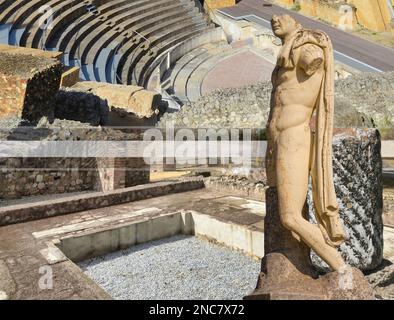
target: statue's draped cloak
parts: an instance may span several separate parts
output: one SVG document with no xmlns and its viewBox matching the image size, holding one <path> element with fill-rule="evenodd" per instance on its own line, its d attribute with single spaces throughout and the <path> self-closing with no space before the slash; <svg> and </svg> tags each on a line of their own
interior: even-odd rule
<svg viewBox="0 0 394 320">
<path fill-rule="evenodd" d="M 317 221 L 327 243 L 333 246 L 338 246 L 346 239 L 342 223 L 339 218 L 339 208 L 334 187 L 333 177 L 332 156 L 332 143 L 334 111 L 334 65 L 333 50 L 331 42 L 327 35 L 323 31 L 308 30 L 299 28 L 291 38 L 286 41 L 278 57 L 278 66 L 286 68 L 294 68 L 295 66 L 293 50 L 298 48 L 306 44 L 311 44 L 319 46 L 324 51 L 324 65 L 325 71 L 316 107 L 316 126 L 313 146 L 314 158 L 311 175 L 312 179 L 313 196 Z"/>
</svg>

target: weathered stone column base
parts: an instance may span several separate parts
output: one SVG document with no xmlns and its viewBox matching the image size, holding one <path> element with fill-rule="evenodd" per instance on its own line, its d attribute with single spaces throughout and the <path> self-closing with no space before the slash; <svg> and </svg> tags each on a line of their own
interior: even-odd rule
<svg viewBox="0 0 394 320">
<path fill-rule="evenodd" d="M 364 276 L 361 271 L 355 268 L 351 268 L 347 274 L 342 275 L 337 272 L 332 272 L 316 279 L 302 273 L 281 253 L 271 253 L 264 257 L 263 262 L 266 270 L 260 274 L 256 290 L 250 295 L 243 298 L 246 300 L 374 300 L 374 294 L 373 290 Z"/>
</svg>

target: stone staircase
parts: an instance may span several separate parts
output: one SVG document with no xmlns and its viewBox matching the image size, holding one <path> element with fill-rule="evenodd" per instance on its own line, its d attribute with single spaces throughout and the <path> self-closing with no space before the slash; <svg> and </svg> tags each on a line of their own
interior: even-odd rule
<svg viewBox="0 0 394 320">
<path fill-rule="evenodd" d="M 176 64 L 171 69 L 167 71 L 162 80 L 163 85 L 163 89 L 167 91 L 170 95 L 182 105 L 190 102 L 194 102 L 201 98 L 202 94 L 202 83 L 207 75 L 219 62 L 228 58 L 246 49 L 243 48 L 234 48 L 225 41 L 214 43 L 201 46 L 191 51 L 176 62 Z"/>
<path fill-rule="evenodd" d="M 150 76 L 150 64 L 154 63 L 158 56 L 166 52 L 170 52 L 174 47 L 215 27 L 209 23 L 205 14 L 199 11 L 193 0 L 92 0 L 88 1 L 72 0 L 24 0 L 14 1 L 6 0 L 0 2 L 0 43 L 64 52 L 64 64 L 68 66 L 77 66 L 81 68 L 80 75 L 83 80 L 128 84 L 141 84 L 146 82 L 146 78 Z"/>
</svg>

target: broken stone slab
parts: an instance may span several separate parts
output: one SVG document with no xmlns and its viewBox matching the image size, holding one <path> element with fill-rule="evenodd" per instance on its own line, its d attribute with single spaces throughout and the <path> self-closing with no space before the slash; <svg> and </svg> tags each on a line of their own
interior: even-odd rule
<svg viewBox="0 0 394 320">
<path fill-rule="evenodd" d="M 141 118 L 151 118 L 158 112 L 155 110 L 160 110 L 162 106 L 162 96 L 156 92 L 146 90 L 142 87 L 129 85 L 112 84 L 85 81 L 79 82 L 71 87 L 75 90 L 89 92 L 107 101 L 110 108 L 121 113 L 132 113 Z"/>
<path fill-rule="evenodd" d="M 333 139 L 333 164 L 335 191 L 339 205 L 340 216 L 345 228 L 348 238 L 338 249 L 347 263 L 363 271 L 376 269 L 383 261 L 383 198 L 381 144 L 379 131 L 374 129 L 337 129 Z M 315 267 L 322 271 L 329 271 L 328 265 L 312 252 L 311 257 Z M 309 213 L 311 222 L 315 222 L 311 191 L 308 196 Z"/>
</svg>

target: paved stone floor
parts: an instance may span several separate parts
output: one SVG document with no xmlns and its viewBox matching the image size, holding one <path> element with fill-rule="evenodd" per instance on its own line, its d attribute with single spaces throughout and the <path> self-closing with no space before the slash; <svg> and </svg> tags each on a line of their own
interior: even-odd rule
<svg viewBox="0 0 394 320">
<path fill-rule="evenodd" d="M 74 263 L 66 259 L 60 260 L 50 266 L 53 274 L 53 287 L 48 289 L 42 286 L 43 280 L 48 273 L 48 254 L 43 254 L 48 248 L 48 242 L 61 237 L 100 228 L 105 229 L 121 222 L 126 223 L 146 217 L 151 217 L 164 213 L 176 212 L 183 209 L 196 211 L 200 213 L 213 216 L 217 219 L 243 225 L 263 232 L 264 202 L 234 196 L 209 189 L 202 189 L 195 191 L 175 194 L 108 207 L 39 220 L 35 221 L 0 227 L 0 292 L 0 298 L 19 299 L 109 299 L 109 295 L 83 273 Z M 385 237 L 385 256 L 388 260 L 394 257 L 394 233 L 392 228 L 386 228 Z"/>
<path fill-rule="evenodd" d="M 203 82 L 201 89 L 203 96 L 216 89 L 223 88 L 235 88 L 253 84 L 263 81 L 270 81 L 272 72 L 275 66 L 267 60 L 252 51 L 243 51 L 227 59 L 220 62 L 208 73 Z"/>
<path fill-rule="evenodd" d="M 121 218 L 124 223 L 143 216 L 151 216 L 167 212 L 175 212 L 181 209 L 190 209 L 203 213 L 213 215 L 218 218 L 244 225 L 253 226 L 258 230 L 262 230 L 263 224 L 262 212 L 258 208 L 263 208 L 262 204 L 252 200 L 230 197 L 223 193 L 204 190 L 194 191 L 154 198 L 130 203 L 39 220 L 35 221 L 0 227 L 0 291 L 5 291 L 9 299 L 104 299 L 110 297 L 91 280 L 73 263 L 67 260 L 51 265 L 53 276 L 53 289 L 40 289 L 39 285 L 48 263 L 40 251 L 48 248 L 48 242 L 56 238 L 98 227 L 104 228 L 117 223 Z M 46 230 L 55 228 L 56 232 L 49 232 Z"/>
</svg>

